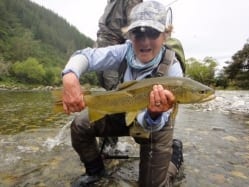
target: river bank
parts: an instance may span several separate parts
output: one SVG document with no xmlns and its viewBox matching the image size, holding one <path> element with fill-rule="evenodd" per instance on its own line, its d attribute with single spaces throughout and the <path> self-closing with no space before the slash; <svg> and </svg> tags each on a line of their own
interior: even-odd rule
<svg viewBox="0 0 249 187">
<path fill-rule="evenodd" d="M 0 83 L 0 91 L 48 91 L 56 89 L 60 88 L 58 87 L 52 86 L 36 85 L 32 85 L 16 84 L 6 84 Z"/>
</svg>

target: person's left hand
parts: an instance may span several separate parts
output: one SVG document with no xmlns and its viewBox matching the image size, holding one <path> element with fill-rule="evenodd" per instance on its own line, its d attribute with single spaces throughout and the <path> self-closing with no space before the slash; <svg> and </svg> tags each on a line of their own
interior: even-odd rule
<svg viewBox="0 0 249 187">
<path fill-rule="evenodd" d="M 174 105 L 175 101 L 175 96 L 169 90 L 165 89 L 164 89 L 162 85 L 154 85 L 152 90 L 150 93 L 149 100 L 148 111 L 152 119 L 154 119 L 160 115 L 164 112 L 170 109 Z"/>
</svg>

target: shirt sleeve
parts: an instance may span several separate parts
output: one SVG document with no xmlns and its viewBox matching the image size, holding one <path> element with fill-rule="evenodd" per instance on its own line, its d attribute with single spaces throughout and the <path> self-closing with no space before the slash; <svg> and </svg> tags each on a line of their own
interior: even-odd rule
<svg viewBox="0 0 249 187">
<path fill-rule="evenodd" d="M 152 119 L 149 114 L 147 110 L 147 108 L 140 113 L 138 114 L 137 119 L 138 123 L 147 131 L 153 132 L 161 130 L 165 125 L 166 124 L 167 124 L 171 111 L 163 112 L 162 115 L 161 115 L 155 119 Z"/>
<path fill-rule="evenodd" d="M 62 76 L 70 72 L 72 72 L 79 78 L 81 74 L 87 71 L 88 67 L 88 62 L 87 58 L 83 55 L 79 54 L 80 55 L 75 55 L 70 58 L 63 71 L 62 72 Z"/>
<path fill-rule="evenodd" d="M 76 51 L 71 57 L 62 72 L 62 75 L 68 72 L 74 72 L 78 77 L 79 78 L 82 73 L 84 74 L 85 72 L 90 71 L 103 71 L 109 69 L 117 70 L 125 56 L 127 48 L 127 43 L 123 44 L 111 46 L 100 48 L 87 48 L 80 50 Z"/>
</svg>

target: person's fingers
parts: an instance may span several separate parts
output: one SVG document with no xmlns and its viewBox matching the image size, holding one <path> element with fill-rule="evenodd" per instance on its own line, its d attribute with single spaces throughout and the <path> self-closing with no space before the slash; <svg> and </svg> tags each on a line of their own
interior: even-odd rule
<svg viewBox="0 0 249 187">
<path fill-rule="evenodd" d="M 155 101 L 156 103 L 155 98 L 154 91 L 151 91 L 150 93 L 149 104 L 151 105 L 155 105 Z"/>
<path fill-rule="evenodd" d="M 154 99 L 153 98 L 154 102 L 153 104 L 156 106 L 159 106 L 161 104 L 160 93 L 159 95 L 158 85 L 154 85 L 153 87 L 153 91 Z"/>
<path fill-rule="evenodd" d="M 164 92 L 164 89 L 162 85 L 158 85 L 158 92 L 160 100 L 159 98 L 160 102 L 160 104 L 163 105 L 167 104 L 167 98 Z"/>
<path fill-rule="evenodd" d="M 175 101 L 175 96 L 168 90 L 164 89 L 162 85 L 155 85 L 154 84 L 153 89 L 150 95 L 150 106 L 152 107 L 152 111 L 162 112 L 166 111 L 172 107 Z"/>
<path fill-rule="evenodd" d="M 174 106 L 175 101 L 175 97 L 172 92 L 171 92 L 168 90 L 164 90 L 164 94 L 166 97 L 167 103 L 170 109 L 171 107 L 172 109 L 173 104 Z"/>
<path fill-rule="evenodd" d="M 70 114 L 72 112 L 79 112 L 84 109 L 85 105 L 83 98 L 83 95 L 81 94 L 77 96 L 73 96 L 69 94 L 65 93 L 64 95 L 63 102 L 63 108 L 65 112 L 65 113 Z"/>
</svg>

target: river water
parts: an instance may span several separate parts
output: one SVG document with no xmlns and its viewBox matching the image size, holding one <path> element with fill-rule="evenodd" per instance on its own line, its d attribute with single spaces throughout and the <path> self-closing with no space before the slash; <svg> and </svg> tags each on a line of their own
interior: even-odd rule
<svg viewBox="0 0 249 187">
<path fill-rule="evenodd" d="M 78 157 L 71 147 L 70 136 L 70 122 L 74 116 L 53 113 L 53 100 L 50 92 L 26 92 L 0 91 L 0 186 L 6 187 L 13 186 L 27 187 L 31 186 L 58 187 L 69 186 L 72 181 L 84 171 Z M 245 187 L 249 186 L 249 91 L 217 91 L 215 100 L 206 103 L 195 105 L 181 105 L 179 111 L 176 122 L 175 133 L 175 138 L 182 139 L 184 146 L 184 169 L 185 179 L 180 186 L 185 187 L 220 186 L 231 187 L 236 186 Z M 104 162 L 111 173 L 110 177 L 102 181 L 98 186 L 136 186 L 136 182 L 138 175 L 138 159 L 127 159 L 125 160 L 108 160 Z M 120 138 L 116 152 L 121 152 L 130 156 L 137 156 L 139 151 L 139 146 L 129 137 L 124 138 Z"/>
</svg>

